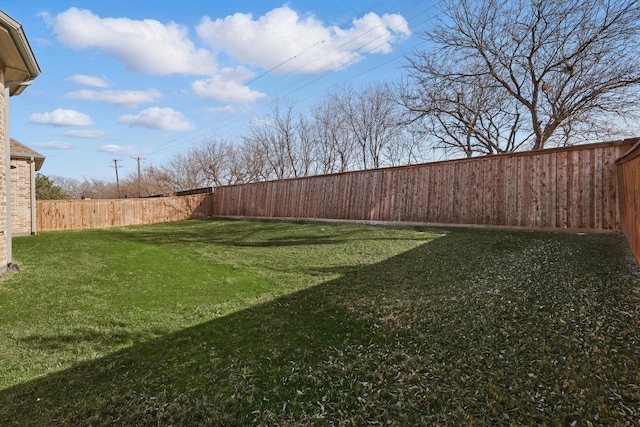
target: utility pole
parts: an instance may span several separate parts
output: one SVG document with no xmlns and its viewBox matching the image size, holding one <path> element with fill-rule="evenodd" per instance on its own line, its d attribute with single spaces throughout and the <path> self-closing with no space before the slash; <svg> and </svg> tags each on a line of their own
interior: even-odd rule
<svg viewBox="0 0 640 427">
<path fill-rule="evenodd" d="M 145 160 L 145 158 L 139 157 L 132 157 L 133 159 L 137 161 L 137 178 L 138 194 L 138 198 L 142 197 L 141 196 L 141 169 L 140 162 L 141 160 Z"/>
<path fill-rule="evenodd" d="M 115 170 L 116 177 L 117 193 L 117 197 L 120 198 L 119 175 L 118 177 L 118 168 L 122 166 L 120 166 L 118 165 L 119 159 L 113 159 L 114 166 L 112 166 Z"/>
</svg>

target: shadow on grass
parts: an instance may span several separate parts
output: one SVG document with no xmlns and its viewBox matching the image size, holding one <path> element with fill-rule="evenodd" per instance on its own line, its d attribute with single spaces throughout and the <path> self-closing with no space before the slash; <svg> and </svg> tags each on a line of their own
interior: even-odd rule
<svg viewBox="0 0 640 427">
<path fill-rule="evenodd" d="M 115 345 L 118 346 L 130 343 L 143 341 L 146 336 L 136 335 L 127 330 L 110 329 L 98 330 L 94 328 L 76 328 L 70 333 L 53 336 L 49 335 L 32 334 L 26 337 L 15 338 L 19 344 L 46 351 L 56 350 L 71 349 L 78 345 L 89 343 L 93 344 L 94 348 L 111 348 Z M 157 336 L 167 332 L 158 329 L 147 333 Z"/>
<path fill-rule="evenodd" d="M 377 422 L 407 425 L 460 424 L 521 425 L 544 424 L 558 425 L 619 424 L 638 422 L 640 399 L 640 316 L 632 291 L 639 283 L 628 278 L 631 266 L 624 241 L 617 236 L 585 236 L 477 231 L 453 231 L 445 236 L 378 264 L 346 271 L 341 278 L 231 315 L 192 327 L 0 392 L 0 426 L 87 425 L 360 425 Z"/>
<path fill-rule="evenodd" d="M 159 233 L 160 225 L 154 225 L 153 230 L 146 233 L 138 229 L 132 234 L 125 233 L 118 234 L 118 238 L 129 239 L 143 243 L 164 244 L 187 243 L 196 243 L 243 247 L 264 247 L 311 246 L 342 243 L 355 239 L 362 240 L 395 240 L 394 238 L 382 237 L 371 238 L 369 232 L 364 228 L 360 230 L 352 224 L 345 224 L 350 230 L 341 229 L 339 233 L 331 233 L 341 225 L 332 224 L 324 229 L 322 234 L 317 232 L 318 228 L 316 223 L 299 222 L 300 228 L 299 234 L 292 234 L 291 222 L 267 221 L 235 220 L 227 218 L 223 219 L 205 219 L 171 224 L 165 231 Z M 208 227 L 206 233 L 198 224 L 205 220 Z M 305 224 L 311 224 L 309 230 L 303 228 Z M 276 235 L 282 233 L 281 237 L 263 237 Z M 427 227 L 415 227 L 420 230 Z M 401 240 L 408 240 L 403 235 Z"/>
</svg>

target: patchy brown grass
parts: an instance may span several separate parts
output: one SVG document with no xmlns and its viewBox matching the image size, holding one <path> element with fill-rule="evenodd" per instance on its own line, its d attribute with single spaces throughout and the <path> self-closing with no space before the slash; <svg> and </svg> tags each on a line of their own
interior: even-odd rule
<svg viewBox="0 0 640 427">
<path fill-rule="evenodd" d="M 276 287 L 302 273 L 318 279 L 329 273 L 329 279 L 222 317 L 217 316 L 132 345 L 59 371 L 0 391 L 0 425 L 368 425 L 635 425 L 640 423 L 640 271 L 620 235 L 584 235 L 476 230 L 408 229 L 378 229 L 370 227 L 282 224 L 275 229 L 268 223 L 200 222 L 193 235 L 203 235 L 210 224 L 229 224 L 224 242 L 209 239 L 191 248 L 206 260 L 231 264 L 271 279 Z M 145 239 L 154 242 L 152 228 L 145 228 Z M 353 238 L 362 244 L 344 247 Z M 331 239 L 320 232 L 330 230 Z"/>
</svg>

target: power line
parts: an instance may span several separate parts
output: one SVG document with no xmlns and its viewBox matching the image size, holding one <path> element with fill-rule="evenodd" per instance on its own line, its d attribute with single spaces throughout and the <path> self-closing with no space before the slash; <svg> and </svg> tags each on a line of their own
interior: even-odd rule
<svg viewBox="0 0 640 427">
<path fill-rule="evenodd" d="M 243 120 L 239 117 L 214 128 L 212 127 L 205 130 L 195 132 L 191 135 L 172 139 L 157 147 L 149 154 L 158 155 L 173 151 L 179 147 L 196 141 L 207 132 L 227 128 Z M 414 21 L 423 15 L 427 15 L 424 21 L 410 28 L 414 34 L 418 28 L 423 27 L 443 13 L 437 10 L 437 6 L 441 4 L 444 0 L 437 0 L 426 8 L 422 2 L 416 2 L 411 8 L 409 15 L 406 19 L 408 23 Z M 277 92 L 290 96 L 324 78 L 336 70 L 329 70 L 320 74 L 296 79 L 292 83 L 288 77 L 283 77 L 288 83 L 281 85 Z M 288 58 L 245 83 L 247 85 L 263 78 L 292 60 L 309 53 L 326 41 L 322 40 Z M 373 71 L 393 62 L 408 53 L 410 49 L 405 50 L 380 64 L 372 66 L 354 76 L 343 79 L 343 83 L 349 81 Z M 383 23 L 358 34 L 342 43 L 339 47 L 343 47 L 356 41 L 376 29 L 385 25 Z M 343 55 L 340 59 L 345 59 L 346 56 L 371 45 L 385 35 L 384 34 L 372 39 Z M 290 72 L 294 74 L 302 72 L 302 70 L 322 58 L 317 58 L 300 65 Z M 295 104 L 306 100 L 316 95 L 323 90 L 339 86 L 340 82 L 297 100 Z M 368 50 L 375 50 L 389 41 L 383 40 Z M 423 40 L 419 45 L 425 44 Z M 392 2 L 383 2 L 387 4 Z M 437 11 L 434 13 L 428 12 Z"/>
</svg>

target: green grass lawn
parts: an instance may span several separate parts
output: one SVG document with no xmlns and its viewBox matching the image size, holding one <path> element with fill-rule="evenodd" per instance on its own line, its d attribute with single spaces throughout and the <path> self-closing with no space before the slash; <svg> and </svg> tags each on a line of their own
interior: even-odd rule
<svg viewBox="0 0 640 427">
<path fill-rule="evenodd" d="M 155 425 L 399 425 L 633 425 L 640 422 L 640 271 L 621 235 L 576 235 L 553 233 L 214 220 L 201 220 L 149 226 L 99 230 L 43 233 L 14 239 L 14 260 L 22 270 L 0 278 L 0 426 Z"/>
</svg>

